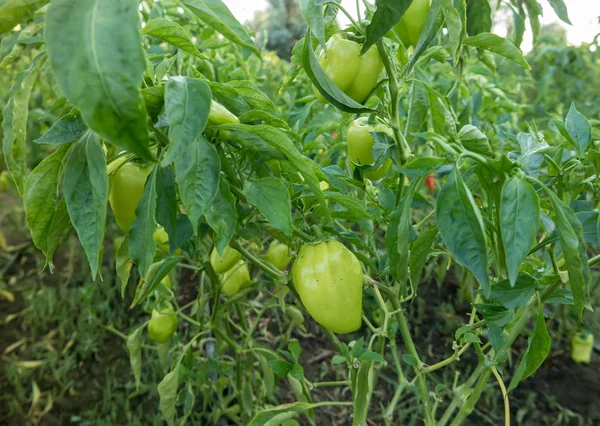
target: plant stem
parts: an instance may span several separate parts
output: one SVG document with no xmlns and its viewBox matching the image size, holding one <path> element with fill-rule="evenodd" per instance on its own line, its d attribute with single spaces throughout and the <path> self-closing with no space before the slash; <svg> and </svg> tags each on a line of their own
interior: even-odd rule
<svg viewBox="0 0 600 426">
<path fill-rule="evenodd" d="M 392 303 L 394 308 L 402 337 L 407 350 L 416 360 L 416 366 L 413 367 L 417 378 L 420 394 L 421 401 L 423 406 L 426 426 L 431 426 L 435 425 L 435 421 L 433 414 L 428 392 L 426 380 L 426 376 L 422 374 L 421 363 L 419 356 L 411 336 L 406 318 L 397 299 L 392 299 Z"/>
<path fill-rule="evenodd" d="M 335 386 L 347 386 L 351 385 L 349 380 L 344 380 L 342 381 L 335 381 L 317 382 L 313 382 L 312 385 L 314 387 Z"/>
<path fill-rule="evenodd" d="M 495 366 L 492 366 L 491 369 L 498 382 L 502 392 L 504 404 L 505 418 L 505 426 L 510 426 L 510 407 L 508 395 L 504 383 Z"/>
<path fill-rule="evenodd" d="M 286 275 L 275 269 L 258 258 L 251 253 L 246 249 L 237 241 L 232 241 L 231 246 L 240 252 L 243 256 L 270 276 L 279 282 L 286 280 Z"/>
</svg>

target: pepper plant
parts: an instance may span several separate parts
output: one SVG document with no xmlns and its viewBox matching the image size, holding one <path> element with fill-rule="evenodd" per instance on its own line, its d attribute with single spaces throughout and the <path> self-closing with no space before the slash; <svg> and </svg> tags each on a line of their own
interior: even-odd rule
<svg viewBox="0 0 600 426">
<path fill-rule="evenodd" d="M 2 114 L 3 158 L 23 201 L 32 240 L 46 257 L 46 267 L 53 269 L 53 255 L 63 240 L 74 231 L 87 258 L 92 277 L 98 278 L 105 247 L 114 246 L 123 307 L 148 312 L 148 321 L 127 332 L 126 344 L 137 389 L 142 385 L 144 358 L 159 356 L 166 370 L 158 386 L 159 410 L 168 423 L 271 425 L 315 424 L 322 406 L 350 406 L 353 425 L 403 423 L 398 404 L 414 395 L 419 404 L 414 415 L 427 425 L 459 425 L 472 413 L 487 384 L 496 381 L 509 424 L 511 391 L 540 367 L 552 347 L 549 321 L 570 318 L 577 325 L 590 305 L 591 267 L 598 263 L 599 226 L 600 152 L 589 121 L 573 103 L 567 115 L 543 128 L 520 120 L 521 108 L 487 78 L 508 60 L 527 70 L 531 69 L 518 47 L 527 21 L 537 37 L 541 9 L 536 1 L 511 0 L 506 3 L 521 24 L 507 39 L 491 33 L 497 1 L 385 0 L 364 3 L 356 19 L 336 1 L 300 1 L 308 29 L 296 46 L 283 80 L 274 75 L 282 63 L 260 47 L 220 0 L 10 1 L 0 2 L 1 67 L 15 74 Z M 453 269 L 470 304 L 470 313 L 455 333 L 451 357 L 432 363 L 413 333 L 408 309 L 416 300 L 428 298 L 420 284 L 436 270 L 440 276 Z M 305 375 L 298 336 L 306 330 L 308 315 L 317 322 L 336 348 L 329 364 L 341 380 L 321 382 Z M 31 132 L 31 97 L 42 86 L 45 120 L 39 135 Z M 438 383 L 440 370 L 456 368 L 471 354 L 478 364 L 451 383 Z M 378 404 L 371 403 L 383 373 L 396 381 L 393 394 Z M 319 385 L 339 388 L 336 400 L 314 401 L 311 394 Z M 180 305 L 177 288 L 192 282 L 198 296 Z M 527 336 L 527 348 L 514 360 L 510 351 L 519 336 Z M 562 0 L 550 2 L 560 19 L 570 22 Z M 292 388 L 295 402 L 280 400 L 283 385 Z M 336 16 L 345 14 L 352 24 L 342 29 Z M 269 330 L 274 339 L 257 339 L 262 328 Z M 45 152 L 38 163 L 30 155 Z"/>
</svg>

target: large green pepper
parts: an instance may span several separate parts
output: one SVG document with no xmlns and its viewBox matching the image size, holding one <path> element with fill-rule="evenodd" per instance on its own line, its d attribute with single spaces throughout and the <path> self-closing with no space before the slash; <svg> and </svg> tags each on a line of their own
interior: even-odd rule
<svg viewBox="0 0 600 426">
<path fill-rule="evenodd" d="M 416 46 L 418 42 L 425 23 L 431 6 L 431 0 L 414 0 L 406 11 L 402 18 L 394 27 L 394 29 L 400 38 L 405 47 Z"/>
<path fill-rule="evenodd" d="M 326 50 L 320 53 L 319 62 L 328 77 L 347 95 L 358 102 L 364 102 L 376 84 L 384 66 L 376 46 L 372 46 L 364 55 L 360 56 L 361 45 L 353 41 L 345 39 L 339 34 L 333 34 L 326 44 Z M 315 94 L 318 100 L 324 103 L 328 102 L 315 87 Z"/>
<path fill-rule="evenodd" d="M 160 311 L 155 309 L 152 312 L 152 317 L 148 324 L 148 331 L 150 339 L 155 342 L 161 343 L 165 343 L 173 336 L 178 324 L 178 318 L 174 312 L 173 307 L 169 304 L 166 309 Z"/>
<path fill-rule="evenodd" d="M 389 127 L 380 124 L 376 125 L 369 125 L 365 116 L 351 122 L 348 128 L 346 137 L 347 141 L 347 150 L 349 159 L 355 164 L 364 165 L 369 165 L 375 162 L 372 152 L 374 141 L 371 132 L 383 132 L 393 137 L 393 132 Z M 391 159 L 387 158 L 381 166 L 374 170 L 364 172 L 363 176 L 371 180 L 377 180 L 383 177 L 387 173 L 392 163 Z"/>
<path fill-rule="evenodd" d="M 128 233 L 131 223 L 136 219 L 135 210 L 143 195 L 146 179 L 153 169 L 153 165 L 143 166 L 130 162 L 123 164 L 125 157 L 122 157 L 110 163 L 107 167 L 107 172 L 112 175 L 109 196 L 109 202 L 114 214 L 117 224 L 122 231 Z"/>
<path fill-rule="evenodd" d="M 339 334 L 349 333 L 356 330 L 361 326 L 363 274 L 360 262 L 354 254 L 338 241 L 333 240 L 312 245 L 309 244 L 302 246 L 292 269 L 292 277 L 295 288 L 309 314 L 321 325 Z"/>
</svg>

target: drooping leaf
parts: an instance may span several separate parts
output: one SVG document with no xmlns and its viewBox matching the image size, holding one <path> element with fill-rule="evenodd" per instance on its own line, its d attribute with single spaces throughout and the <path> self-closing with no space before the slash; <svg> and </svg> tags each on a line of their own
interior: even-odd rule
<svg viewBox="0 0 600 426">
<path fill-rule="evenodd" d="M 148 266 L 152 263 L 157 247 L 153 237 L 154 233 L 157 229 L 156 216 L 157 197 L 156 186 L 156 179 L 158 167 L 155 167 L 147 178 L 142 197 L 136 207 L 135 212 L 135 219 L 131 224 L 129 232 L 130 239 L 129 248 L 132 261 L 138 265 L 141 277 L 145 276 Z"/>
<path fill-rule="evenodd" d="M 287 237 L 291 237 L 292 233 L 291 202 L 288 190 L 279 178 L 269 177 L 264 179 L 246 181 L 244 188 L 244 192 L 248 202 L 256 207 L 267 219 L 274 228 L 283 232 Z"/>
<path fill-rule="evenodd" d="M 538 195 L 531 185 L 515 176 L 507 180 L 502 187 L 500 206 L 500 227 L 504 248 L 509 279 L 512 286 L 516 282 L 520 267 L 533 245 L 540 223 L 540 211 Z"/>
<path fill-rule="evenodd" d="M 116 0 L 108 2 L 97 0 L 83 0 L 75 2 L 68 0 L 53 0 L 47 10 L 45 35 L 50 63 L 60 87 L 71 104 L 81 112 L 81 117 L 88 127 L 110 142 L 131 152 L 146 160 L 152 160 L 153 156 L 148 147 L 149 141 L 144 102 L 140 91 L 145 65 L 139 30 L 138 0 Z"/>
<path fill-rule="evenodd" d="M 148 22 L 141 31 L 142 33 L 165 41 L 194 56 L 201 58 L 206 58 L 198 50 L 184 30 L 179 24 L 171 20 L 163 18 L 155 18 Z"/>
<path fill-rule="evenodd" d="M 481 214 L 469 190 L 465 184 L 456 166 L 449 178 L 442 187 L 436 202 L 436 216 L 440 233 L 449 251 L 456 260 L 470 270 L 478 280 L 482 286 L 486 295 L 489 295 L 490 288 L 488 274 L 487 240 Z"/>
<path fill-rule="evenodd" d="M 56 145 L 69 143 L 79 138 L 87 128 L 85 124 L 78 114 L 71 113 L 62 117 L 46 132 L 42 136 L 33 142 L 40 144 L 51 144 Z"/>
<path fill-rule="evenodd" d="M 219 192 L 213 200 L 210 207 L 205 213 L 205 217 L 208 224 L 216 234 L 216 240 L 215 245 L 219 253 L 223 253 L 223 251 L 229 244 L 235 231 L 237 224 L 237 214 L 235 200 L 226 181 L 222 180 L 220 183 Z"/>
<path fill-rule="evenodd" d="M 78 235 L 81 244 L 88 259 L 94 280 L 95 279 L 100 265 L 100 258 L 105 232 L 105 223 L 107 211 L 108 193 L 108 178 L 106 166 L 106 159 L 98 137 L 95 133 L 88 131 L 71 148 L 65 165 L 63 189 L 69 215 Z"/>
<path fill-rule="evenodd" d="M 513 61 L 525 68 L 527 70 L 531 70 L 531 68 L 520 50 L 512 43 L 506 39 L 491 33 L 480 33 L 474 36 L 468 37 L 464 40 L 464 45 L 476 47 L 490 51 Z"/>
</svg>

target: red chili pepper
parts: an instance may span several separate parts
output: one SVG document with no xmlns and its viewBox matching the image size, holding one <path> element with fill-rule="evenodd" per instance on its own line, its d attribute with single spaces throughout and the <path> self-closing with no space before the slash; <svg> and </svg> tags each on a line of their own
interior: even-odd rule
<svg viewBox="0 0 600 426">
<path fill-rule="evenodd" d="M 425 179 L 427 185 L 429 189 L 433 191 L 435 187 L 435 181 L 434 174 L 432 173 L 430 173 Z"/>
</svg>

